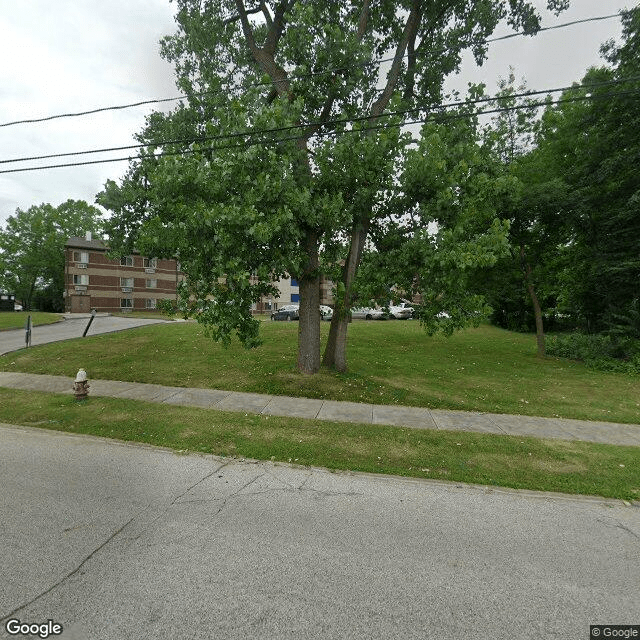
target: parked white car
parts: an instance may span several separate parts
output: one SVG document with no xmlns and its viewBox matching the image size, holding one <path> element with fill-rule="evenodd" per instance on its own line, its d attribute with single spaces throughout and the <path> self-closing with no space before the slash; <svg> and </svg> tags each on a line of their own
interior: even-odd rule
<svg viewBox="0 0 640 640">
<path fill-rule="evenodd" d="M 321 320 L 329 321 L 332 319 L 333 315 L 333 309 L 330 307 L 326 305 L 320 305 L 320 310 Z"/>
<path fill-rule="evenodd" d="M 351 309 L 351 315 L 353 319 L 363 319 L 367 320 L 378 319 L 383 319 L 385 316 L 384 312 L 380 309 L 376 309 L 368 307 L 359 307 Z"/>
<path fill-rule="evenodd" d="M 408 303 L 402 302 L 397 305 L 390 306 L 390 318 L 397 319 L 408 319 L 413 317 L 414 309 Z"/>
<path fill-rule="evenodd" d="M 333 313 L 333 309 L 326 305 L 320 305 L 320 312 L 321 320 L 328 321 L 332 320 Z M 299 311 L 299 304 L 290 304 L 288 305 L 284 305 L 278 308 L 277 312 L 288 312 Z M 276 313 L 275 311 L 271 314 Z"/>
</svg>

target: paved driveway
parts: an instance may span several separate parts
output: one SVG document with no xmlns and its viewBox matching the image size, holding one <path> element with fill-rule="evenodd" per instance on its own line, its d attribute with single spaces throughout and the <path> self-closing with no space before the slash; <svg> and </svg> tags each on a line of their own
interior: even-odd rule
<svg viewBox="0 0 640 640">
<path fill-rule="evenodd" d="M 62 638 L 117 640 L 245 638 L 358 638 L 496 639 L 589 638 L 589 624 L 639 624 L 640 509 L 622 502 L 496 490 L 488 488 L 345 473 L 195 455 L 183 455 L 139 445 L 125 445 L 89 437 L 0 425 L 0 638 L 10 617 L 32 623 L 52 620 L 66 627 Z"/>
<path fill-rule="evenodd" d="M 82 337 L 89 321 L 87 317 L 64 320 L 55 324 L 36 326 L 32 328 L 32 346 L 58 341 Z M 146 325 L 167 322 L 167 320 L 157 319 L 123 318 L 97 315 L 93 321 L 87 335 L 97 335 L 103 333 L 114 332 Z M 0 332 L 0 355 L 20 349 L 25 347 L 25 332 L 23 328 L 19 330 L 5 331 Z"/>
</svg>

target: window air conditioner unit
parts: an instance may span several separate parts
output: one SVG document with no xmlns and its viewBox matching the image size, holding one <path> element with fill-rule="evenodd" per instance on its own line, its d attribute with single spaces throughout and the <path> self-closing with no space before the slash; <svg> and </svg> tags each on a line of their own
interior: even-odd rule
<svg viewBox="0 0 640 640">
<path fill-rule="evenodd" d="M 87 264 L 85 263 L 76 263 L 76 267 L 85 269 L 87 268 Z"/>
<path fill-rule="evenodd" d="M 153 268 L 145 268 L 145 273 L 150 274 L 151 274 L 155 273 L 155 269 Z"/>
<path fill-rule="evenodd" d="M 132 292 L 132 288 L 130 287 L 122 287 L 122 292 L 127 293 L 128 293 Z"/>
</svg>

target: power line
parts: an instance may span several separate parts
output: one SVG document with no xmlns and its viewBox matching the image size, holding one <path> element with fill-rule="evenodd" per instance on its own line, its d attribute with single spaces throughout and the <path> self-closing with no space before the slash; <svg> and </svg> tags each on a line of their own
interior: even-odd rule
<svg viewBox="0 0 640 640">
<path fill-rule="evenodd" d="M 398 123 L 386 123 L 343 131 L 339 134 L 358 134 L 368 131 L 390 128 L 396 128 L 430 122 L 442 123 L 459 119 L 488 115 L 573 102 L 618 97 L 632 95 L 640 96 L 640 88 L 615 93 L 575 96 L 549 101 L 504 107 L 469 113 L 439 114 L 433 114 L 424 118 L 411 121 Z M 213 152 L 233 148 L 247 148 L 261 144 L 277 144 L 300 139 L 299 135 L 280 138 L 273 138 L 269 140 L 251 140 L 233 144 L 176 151 L 169 151 L 153 154 L 154 158 L 189 155 L 197 153 Z M 57 168 L 74 167 L 135 160 L 132 156 L 70 163 L 19 168 L 19 169 L 0 170 L 0 174 L 27 172 Z M 317 138 L 338 135 L 334 130 L 329 132 L 316 132 L 310 137 Z"/>
<path fill-rule="evenodd" d="M 30 124 L 66 118 L 87 116 L 103 112 L 122 110 L 153 104 L 158 104 L 177 101 L 190 98 L 186 94 L 177 97 L 153 99 L 118 105 L 96 108 L 83 111 L 58 114 L 36 118 L 18 120 L 4 123 L 0 123 L 0 128 L 23 124 Z M 380 65 L 387 62 L 391 62 L 395 58 L 387 58 L 376 61 L 371 61 L 361 64 L 327 69 L 322 71 L 299 75 L 288 79 L 291 81 L 345 71 L 354 68 L 370 65 Z M 569 27 L 573 25 L 610 19 L 622 16 L 622 12 L 603 16 L 597 16 L 548 27 L 541 27 L 536 33 Z M 500 41 L 532 34 L 525 32 L 517 32 L 503 36 L 489 39 L 487 43 Z M 246 89 L 274 85 L 274 80 L 247 85 Z M 200 97 L 220 93 L 219 90 L 195 93 L 193 97 Z M 448 49 L 443 49 L 434 53 L 444 53 Z"/>
<path fill-rule="evenodd" d="M 323 123 L 313 122 L 266 129 L 256 129 L 217 135 L 192 137 L 184 139 L 161 140 L 149 143 L 119 146 L 104 148 L 17 158 L 0 160 L 0 164 L 20 162 L 121 151 L 179 144 L 190 144 L 254 136 L 295 130 L 346 124 L 415 113 L 422 111 L 432 111 L 492 102 L 504 100 L 504 97 L 496 96 L 432 105 L 423 105 L 407 109 L 383 113 L 378 116 L 364 116 L 329 120 Z M 552 89 L 515 93 L 507 96 L 512 99 L 524 98 L 573 90 L 592 89 L 640 81 L 640 75 L 626 78 Z"/>
<path fill-rule="evenodd" d="M 600 16 L 577 20 L 549 27 L 541 28 L 536 33 L 543 31 L 548 31 L 584 23 L 591 22 L 600 21 L 622 16 L 622 13 L 617 13 L 603 16 Z M 528 35 L 524 32 L 519 32 L 487 40 L 487 42 L 495 42 L 510 39 L 522 35 Z"/>
</svg>

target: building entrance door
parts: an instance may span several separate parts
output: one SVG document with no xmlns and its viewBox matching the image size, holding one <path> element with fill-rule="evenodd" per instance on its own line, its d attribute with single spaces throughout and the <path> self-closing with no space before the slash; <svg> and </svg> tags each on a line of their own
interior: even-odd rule
<svg viewBox="0 0 640 640">
<path fill-rule="evenodd" d="M 90 304 L 90 296 L 77 295 L 73 295 L 71 298 L 71 313 L 88 313 L 91 311 Z"/>
</svg>

